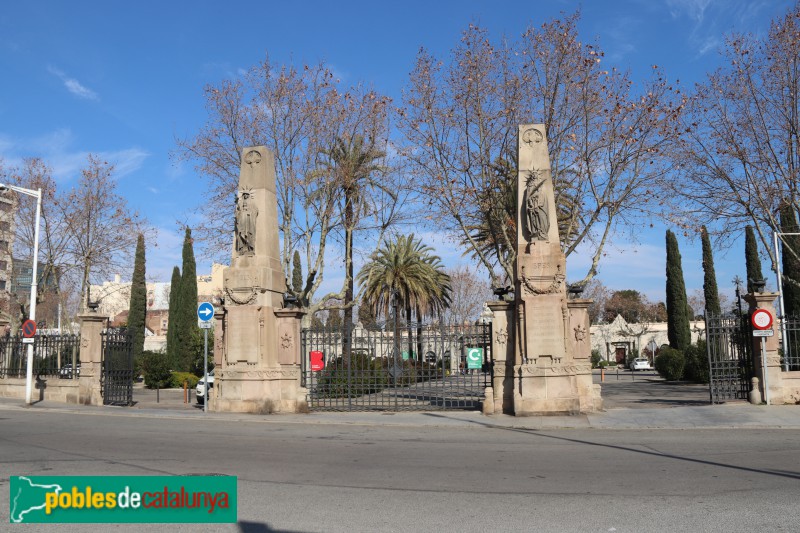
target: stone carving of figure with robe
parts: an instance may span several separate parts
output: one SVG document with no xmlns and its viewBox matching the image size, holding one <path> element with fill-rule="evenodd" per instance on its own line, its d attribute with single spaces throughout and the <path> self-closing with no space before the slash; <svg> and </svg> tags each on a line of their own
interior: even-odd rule
<svg viewBox="0 0 800 533">
<path fill-rule="evenodd" d="M 252 204 L 250 191 L 241 191 L 237 199 L 235 223 L 235 230 L 236 250 L 239 255 L 253 255 L 255 246 L 256 219 L 258 215 L 258 211 L 256 206 Z"/>
<path fill-rule="evenodd" d="M 528 179 L 524 195 L 524 201 L 525 215 L 524 220 L 525 224 L 524 228 L 527 232 L 529 242 L 536 240 L 547 240 L 550 224 L 546 199 L 543 189 L 544 179 L 540 178 L 538 172 L 534 171 Z"/>
</svg>

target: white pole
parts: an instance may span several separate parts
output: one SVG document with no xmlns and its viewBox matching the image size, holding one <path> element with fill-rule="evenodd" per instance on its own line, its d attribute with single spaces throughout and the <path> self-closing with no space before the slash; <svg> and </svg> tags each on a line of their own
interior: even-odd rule
<svg viewBox="0 0 800 533">
<path fill-rule="evenodd" d="M 765 337 L 761 337 L 761 351 L 762 365 L 763 379 L 764 397 L 766 405 L 770 405 L 770 401 L 768 383 L 767 367 L 766 362 Z"/>
<path fill-rule="evenodd" d="M 775 258 L 775 267 L 779 297 L 779 306 L 781 321 L 781 339 L 784 357 L 785 371 L 788 371 L 788 355 L 787 346 L 786 323 L 784 300 L 784 296 L 782 286 L 782 277 L 780 267 L 778 241 L 779 232 L 773 230 Z"/>
<path fill-rule="evenodd" d="M 208 345 L 207 341 L 208 335 L 208 328 L 204 328 L 204 384 L 205 382 L 204 391 L 204 412 L 208 413 L 208 393 L 209 389 L 208 372 Z"/>
<path fill-rule="evenodd" d="M 36 312 L 37 283 L 38 269 L 38 254 L 40 215 L 41 209 L 41 189 L 37 189 L 34 194 L 30 194 L 36 197 L 37 203 L 35 221 L 35 228 L 34 245 L 32 261 L 32 277 L 31 286 L 29 319 L 35 322 Z M 34 346 L 31 342 L 28 346 L 27 360 L 26 381 L 26 405 L 32 404 L 33 372 L 33 362 Z"/>
</svg>

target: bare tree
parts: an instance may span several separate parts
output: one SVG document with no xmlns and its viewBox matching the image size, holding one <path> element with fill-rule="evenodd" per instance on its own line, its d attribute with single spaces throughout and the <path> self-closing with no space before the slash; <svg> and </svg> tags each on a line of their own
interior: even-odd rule
<svg viewBox="0 0 800 533">
<path fill-rule="evenodd" d="M 265 145 L 274 153 L 276 166 L 280 234 L 282 238 L 281 256 L 285 276 L 290 280 L 294 250 L 299 250 L 304 257 L 306 273 L 303 285 L 296 295 L 312 314 L 332 300 L 345 301 L 348 285 L 346 279 L 341 290 L 321 297 L 315 295 L 322 282 L 331 239 L 340 237 L 352 251 L 359 239 L 357 232 L 370 235 L 373 243 L 380 242 L 383 232 L 396 221 L 399 206 L 405 197 L 403 180 L 394 174 L 393 151 L 388 140 L 388 98 L 362 85 L 345 88 L 324 63 L 297 68 L 291 65 L 274 65 L 268 58 L 251 69 L 245 78 L 206 88 L 207 123 L 194 137 L 178 140 L 178 156 L 195 162 L 197 170 L 208 180 L 207 199 L 202 209 L 208 214 L 208 224 L 198 229 L 197 235 L 212 255 L 229 251 L 233 221 L 231 208 L 237 183 L 241 148 L 251 145 Z M 394 183 L 390 195 L 385 188 L 367 186 L 357 191 L 359 209 L 348 218 L 344 215 L 353 203 L 342 202 L 341 190 L 348 188 L 330 157 L 338 139 L 348 142 L 358 138 L 363 139 L 368 147 L 382 156 L 373 160 Z M 229 211 L 231 216 L 218 216 Z M 354 297 L 346 305 L 353 306 Z"/>
<path fill-rule="evenodd" d="M 136 241 L 139 233 L 152 234 L 143 217 L 127 206 L 127 201 L 116 193 L 117 184 L 113 177 L 114 166 L 90 155 L 77 183 L 68 193 L 53 199 L 53 206 L 61 218 L 69 236 L 65 257 L 79 269 L 81 298 L 88 298 L 89 283 L 94 279 L 108 279 L 112 274 L 132 270 Z M 81 308 L 85 310 L 85 299 Z"/>
<path fill-rule="evenodd" d="M 780 230 L 779 208 L 786 203 L 795 213 L 800 206 L 798 186 L 800 175 L 800 4 L 796 4 L 784 16 L 774 20 L 767 35 L 733 34 L 728 37 L 722 50 L 728 64 L 710 74 L 705 82 L 697 85 L 688 106 L 683 125 L 684 139 L 674 154 L 682 171 L 672 186 L 677 223 L 698 225 L 707 224 L 715 228 L 719 240 L 724 244 L 741 234 L 747 225 L 753 225 L 771 259 L 773 271 L 777 267 L 769 231 Z M 800 252 L 787 247 L 796 257 Z"/>
<path fill-rule="evenodd" d="M 444 271 L 449 275 L 452 292 L 449 307 L 444 310 L 442 320 L 447 323 L 458 324 L 466 324 L 474 322 L 480 317 L 485 303 L 492 298 L 491 284 L 486 277 L 479 274 L 476 269 L 461 265 Z"/>
<path fill-rule="evenodd" d="M 678 91 L 669 84 L 657 69 L 638 92 L 627 75 L 601 66 L 602 51 L 594 44 L 583 44 L 577 36 L 578 13 L 527 30 L 517 42 L 492 43 L 486 30 L 470 24 L 446 63 L 424 50 L 419 53 L 399 114 L 401 128 L 409 145 L 403 152 L 410 158 L 419 177 L 419 188 L 428 200 L 436 223 L 462 241 L 491 275 L 494 286 L 514 276 L 516 203 L 514 192 L 517 172 L 516 136 L 518 123 L 543 122 L 547 129 L 562 247 L 567 257 L 583 244 L 591 243 L 594 251 L 591 264 L 581 283 L 586 283 L 594 276 L 612 230 L 628 229 L 661 206 L 653 202 L 660 179 L 670 171 L 670 163 L 662 154 L 678 134 L 674 126 L 683 102 Z"/>
</svg>

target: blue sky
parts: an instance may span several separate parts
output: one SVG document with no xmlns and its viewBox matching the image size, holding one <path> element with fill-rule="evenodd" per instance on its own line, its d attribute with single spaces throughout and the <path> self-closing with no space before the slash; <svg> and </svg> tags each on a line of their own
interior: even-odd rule
<svg viewBox="0 0 800 533">
<path fill-rule="evenodd" d="M 585 40 L 598 38 L 608 65 L 631 70 L 633 79 L 643 79 L 655 63 L 688 86 L 722 63 L 717 48 L 730 30 L 766 33 L 769 22 L 794 4 L 788 0 L 666 0 L 508 1 L 298 2 L 159 2 L 144 0 L 137 2 L 6 2 L 0 15 L 0 155 L 7 165 L 18 164 L 23 157 L 40 156 L 54 167 L 56 181 L 68 187 L 91 152 L 116 163 L 120 192 L 159 229 L 158 246 L 148 245 L 148 278 L 169 282 L 172 266 L 180 264 L 182 234 L 177 223 L 196 223 L 195 209 L 203 200 L 204 183 L 189 165 L 177 165 L 169 158 L 177 137 L 191 136 L 205 121 L 202 93 L 204 85 L 236 76 L 268 54 L 273 61 L 303 63 L 325 59 L 348 84 L 364 81 L 398 100 L 420 46 L 442 57 L 457 43 L 461 31 L 472 21 L 488 28 L 494 36 L 520 34 L 525 27 L 582 7 L 581 33 Z M 611 289 L 637 288 L 655 300 L 664 299 L 664 226 L 656 223 L 654 228 L 639 232 L 637 244 L 619 238 L 602 262 L 599 277 Z M 688 292 L 703 286 L 698 240 L 679 237 Z M 724 290 L 736 273 L 744 277 L 742 245 L 716 251 L 718 281 Z M 465 261 L 431 230 L 425 236 L 449 265 Z M 583 277 L 586 257 L 569 258 L 570 279 Z M 342 278 L 329 270 L 326 286 L 335 288 Z M 198 260 L 198 273 L 210 272 L 210 261 Z"/>
</svg>

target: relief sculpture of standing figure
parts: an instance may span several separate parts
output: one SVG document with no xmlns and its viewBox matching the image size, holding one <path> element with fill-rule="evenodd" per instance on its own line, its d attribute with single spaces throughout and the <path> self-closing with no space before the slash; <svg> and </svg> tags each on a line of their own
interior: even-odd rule
<svg viewBox="0 0 800 533">
<path fill-rule="evenodd" d="M 237 198 L 235 225 L 236 251 L 241 255 L 251 255 L 254 253 L 255 243 L 256 219 L 258 215 L 257 207 L 250 202 L 251 198 L 251 192 L 243 190 Z"/>
<path fill-rule="evenodd" d="M 533 171 L 527 181 L 526 185 L 524 202 L 525 210 L 525 229 L 528 235 L 528 241 L 539 240 L 547 240 L 549 229 L 549 219 L 547 205 L 542 187 L 544 183 L 544 179 L 540 179 L 538 171 Z"/>
</svg>

